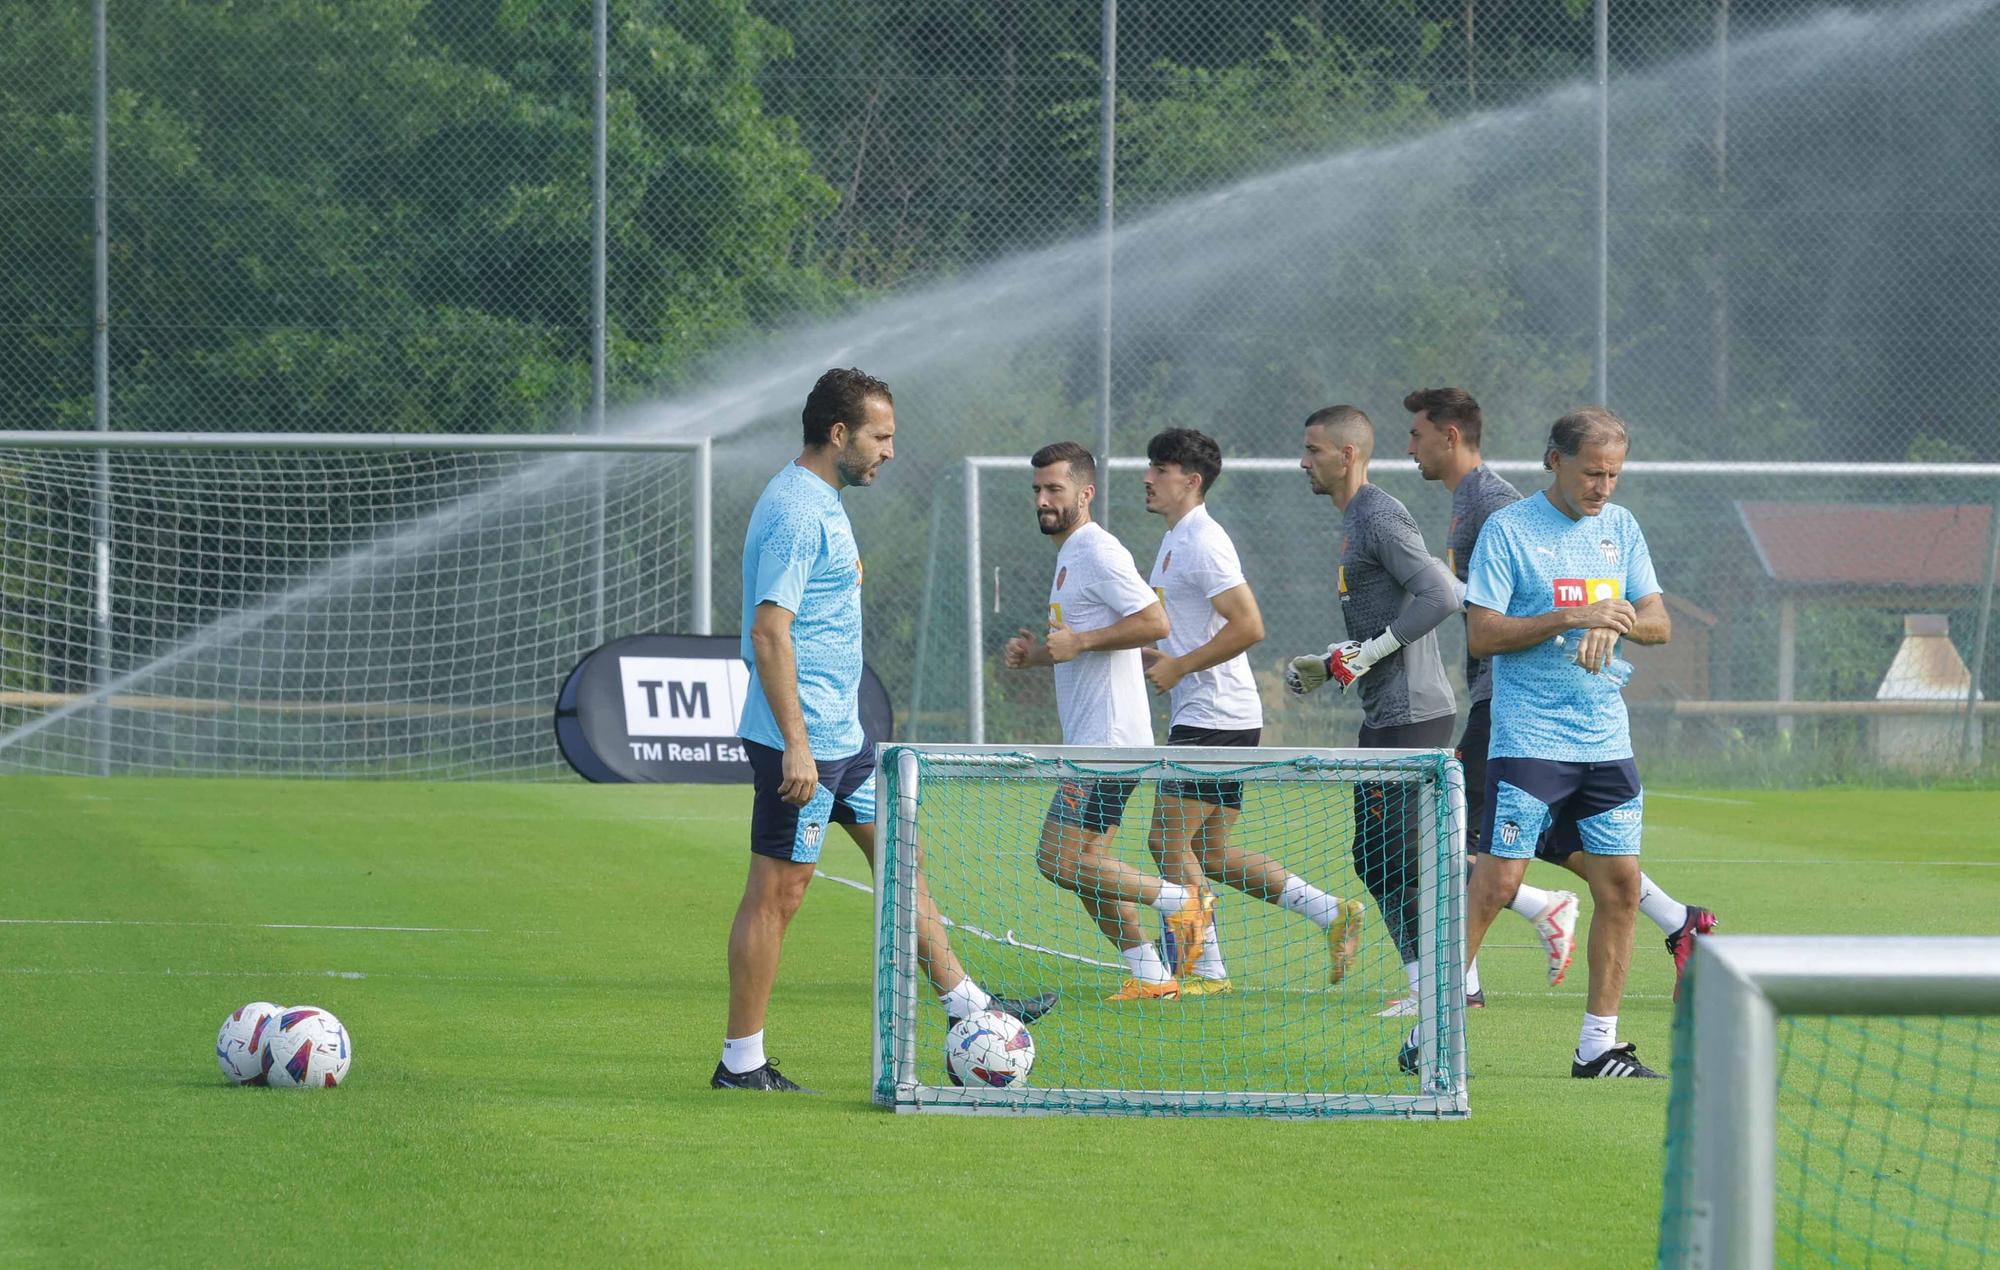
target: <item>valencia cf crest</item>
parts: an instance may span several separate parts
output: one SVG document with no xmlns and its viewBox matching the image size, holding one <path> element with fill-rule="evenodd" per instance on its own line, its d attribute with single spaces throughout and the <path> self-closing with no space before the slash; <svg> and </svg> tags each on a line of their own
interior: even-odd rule
<svg viewBox="0 0 2000 1270">
<path fill-rule="evenodd" d="M 1062 566 L 1059 570 L 1055 583 L 1055 588 L 1060 591 L 1063 588 L 1066 578 L 1067 571 L 1066 566 Z"/>
<path fill-rule="evenodd" d="M 1172 555 L 1171 550 L 1164 555 L 1161 564 L 1161 571 L 1164 572 L 1170 569 Z"/>
<path fill-rule="evenodd" d="M 1518 842 L 1520 835 L 1520 827 L 1516 822 L 1508 821 L 1502 824 L 1499 830 L 1498 837 L 1503 844 L 1510 847 L 1514 846 Z"/>
<path fill-rule="evenodd" d="M 1616 544 L 1611 539 L 1604 539 L 1599 542 L 1598 547 L 1607 565 L 1617 565 L 1619 552 Z"/>
</svg>

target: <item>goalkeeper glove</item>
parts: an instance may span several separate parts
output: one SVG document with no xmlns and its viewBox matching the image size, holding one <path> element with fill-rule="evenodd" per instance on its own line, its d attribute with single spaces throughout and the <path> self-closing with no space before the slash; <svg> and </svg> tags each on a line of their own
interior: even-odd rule
<svg viewBox="0 0 2000 1270">
<path fill-rule="evenodd" d="M 1401 643 L 1390 631 L 1386 630 L 1372 639 L 1358 644 L 1351 642 L 1341 647 L 1340 656 L 1329 659 L 1328 672 L 1344 689 L 1384 658 L 1403 647 Z"/>
<path fill-rule="evenodd" d="M 1308 654 L 1291 659 L 1285 671 L 1285 679 L 1288 690 L 1294 695 L 1304 695 L 1318 689 L 1334 674 L 1333 668 L 1346 652 L 1360 649 L 1358 642 L 1349 642 L 1330 644 L 1324 654 Z"/>
</svg>

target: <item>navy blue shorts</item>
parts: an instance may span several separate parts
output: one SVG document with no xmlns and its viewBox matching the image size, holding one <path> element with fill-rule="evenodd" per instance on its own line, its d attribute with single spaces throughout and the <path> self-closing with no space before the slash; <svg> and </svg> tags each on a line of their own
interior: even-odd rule
<svg viewBox="0 0 2000 1270">
<path fill-rule="evenodd" d="M 1565 843 L 1597 855 L 1639 855 L 1643 818 L 1643 790 L 1633 758 L 1577 763 L 1508 756 L 1490 758 L 1487 767 L 1486 804 L 1481 834 L 1485 849 L 1498 858 L 1527 859 L 1539 852 L 1546 858 L 1559 858 Z"/>
<path fill-rule="evenodd" d="M 1113 778 L 1089 779 L 1065 778 L 1048 808 L 1047 820 L 1081 828 L 1088 832 L 1101 833 L 1114 829 L 1121 823 L 1126 805 L 1139 783 L 1137 779 Z"/>
<path fill-rule="evenodd" d="M 1243 783 L 1239 780 L 1170 779 L 1159 782 L 1156 796 L 1196 801 L 1228 809 L 1240 809 L 1243 799 Z M 1174 725 L 1169 729 L 1168 746 L 1229 747 L 1256 747 L 1261 739 L 1261 729 L 1204 729 L 1183 725 Z"/>
<path fill-rule="evenodd" d="M 876 761 L 872 745 L 848 757 L 817 763 L 818 783 L 813 797 L 804 807 L 792 806 L 780 797 L 783 751 L 748 740 L 743 741 L 753 772 L 753 806 L 751 822 L 751 851 L 755 854 L 793 863 L 816 863 L 830 824 L 872 824 L 876 818 Z"/>
</svg>

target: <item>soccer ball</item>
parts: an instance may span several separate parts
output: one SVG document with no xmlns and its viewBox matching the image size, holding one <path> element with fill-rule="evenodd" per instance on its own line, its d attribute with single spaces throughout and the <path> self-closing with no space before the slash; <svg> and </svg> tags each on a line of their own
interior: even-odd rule
<svg viewBox="0 0 2000 1270">
<path fill-rule="evenodd" d="M 1024 1084 L 1035 1060 L 1035 1042 L 1025 1025 L 1009 1014 L 988 1010 L 959 1021 L 949 1032 L 946 1043 L 947 1069 L 955 1085 L 1002 1087 Z"/>
<path fill-rule="evenodd" d="M 272 1087 L 335 1087 L 344 1079 L 351 1065 L 353 1049 L 345 1028 L 333 1014 L 315 1006 L 286 1007 L 273 1022 L 262 1067 Z"/>
<path fill-rule="evenodd" d="M 224 1075 L 236 1084 L 265 1084 L 264 1065 L 268 1043 L 281 1007 L 271 1003 L 259 1001 L 244 1005 L 225 1018 L 216 1037 L 216 1058 Z"/>
</svg>

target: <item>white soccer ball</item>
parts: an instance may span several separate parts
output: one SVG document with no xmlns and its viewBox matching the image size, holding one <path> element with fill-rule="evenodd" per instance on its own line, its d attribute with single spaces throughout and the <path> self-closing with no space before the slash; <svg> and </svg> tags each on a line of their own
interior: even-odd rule
<svg viewBox="0 0 2000 1270">
<path fill-rule="evenodd" d="M 315 1006 L 286 1007 L 273 1022 L 263 1066 L 271 1087 L 335 1087 L 343 1081 L 352 1064 L 353 1048 L 346 1029 L 332 1013 Z"/>
<path fill-rule="evenodd" d="M 947 1067 L 954 1083 L 965 1086 L 1005 1087 L 1024 1084 L 1035 1060 L 1035 1044 L 1026 1026 L 1014 1016 L 989 1010 L 971 1016 L 958 1022 L 949 1032 L 946 1044 Z"/>
<path fill-rule="evenodd" d="M 224 1075 L 236 1084 L 265 1084 L 264 1063 L 271 1034 L 274 1030 L 281 1007 L 272 1003 L 259 1001 L 244 1005 L 225 1018 L 216 1038 L 216 1058 Z"/>
</svg>

